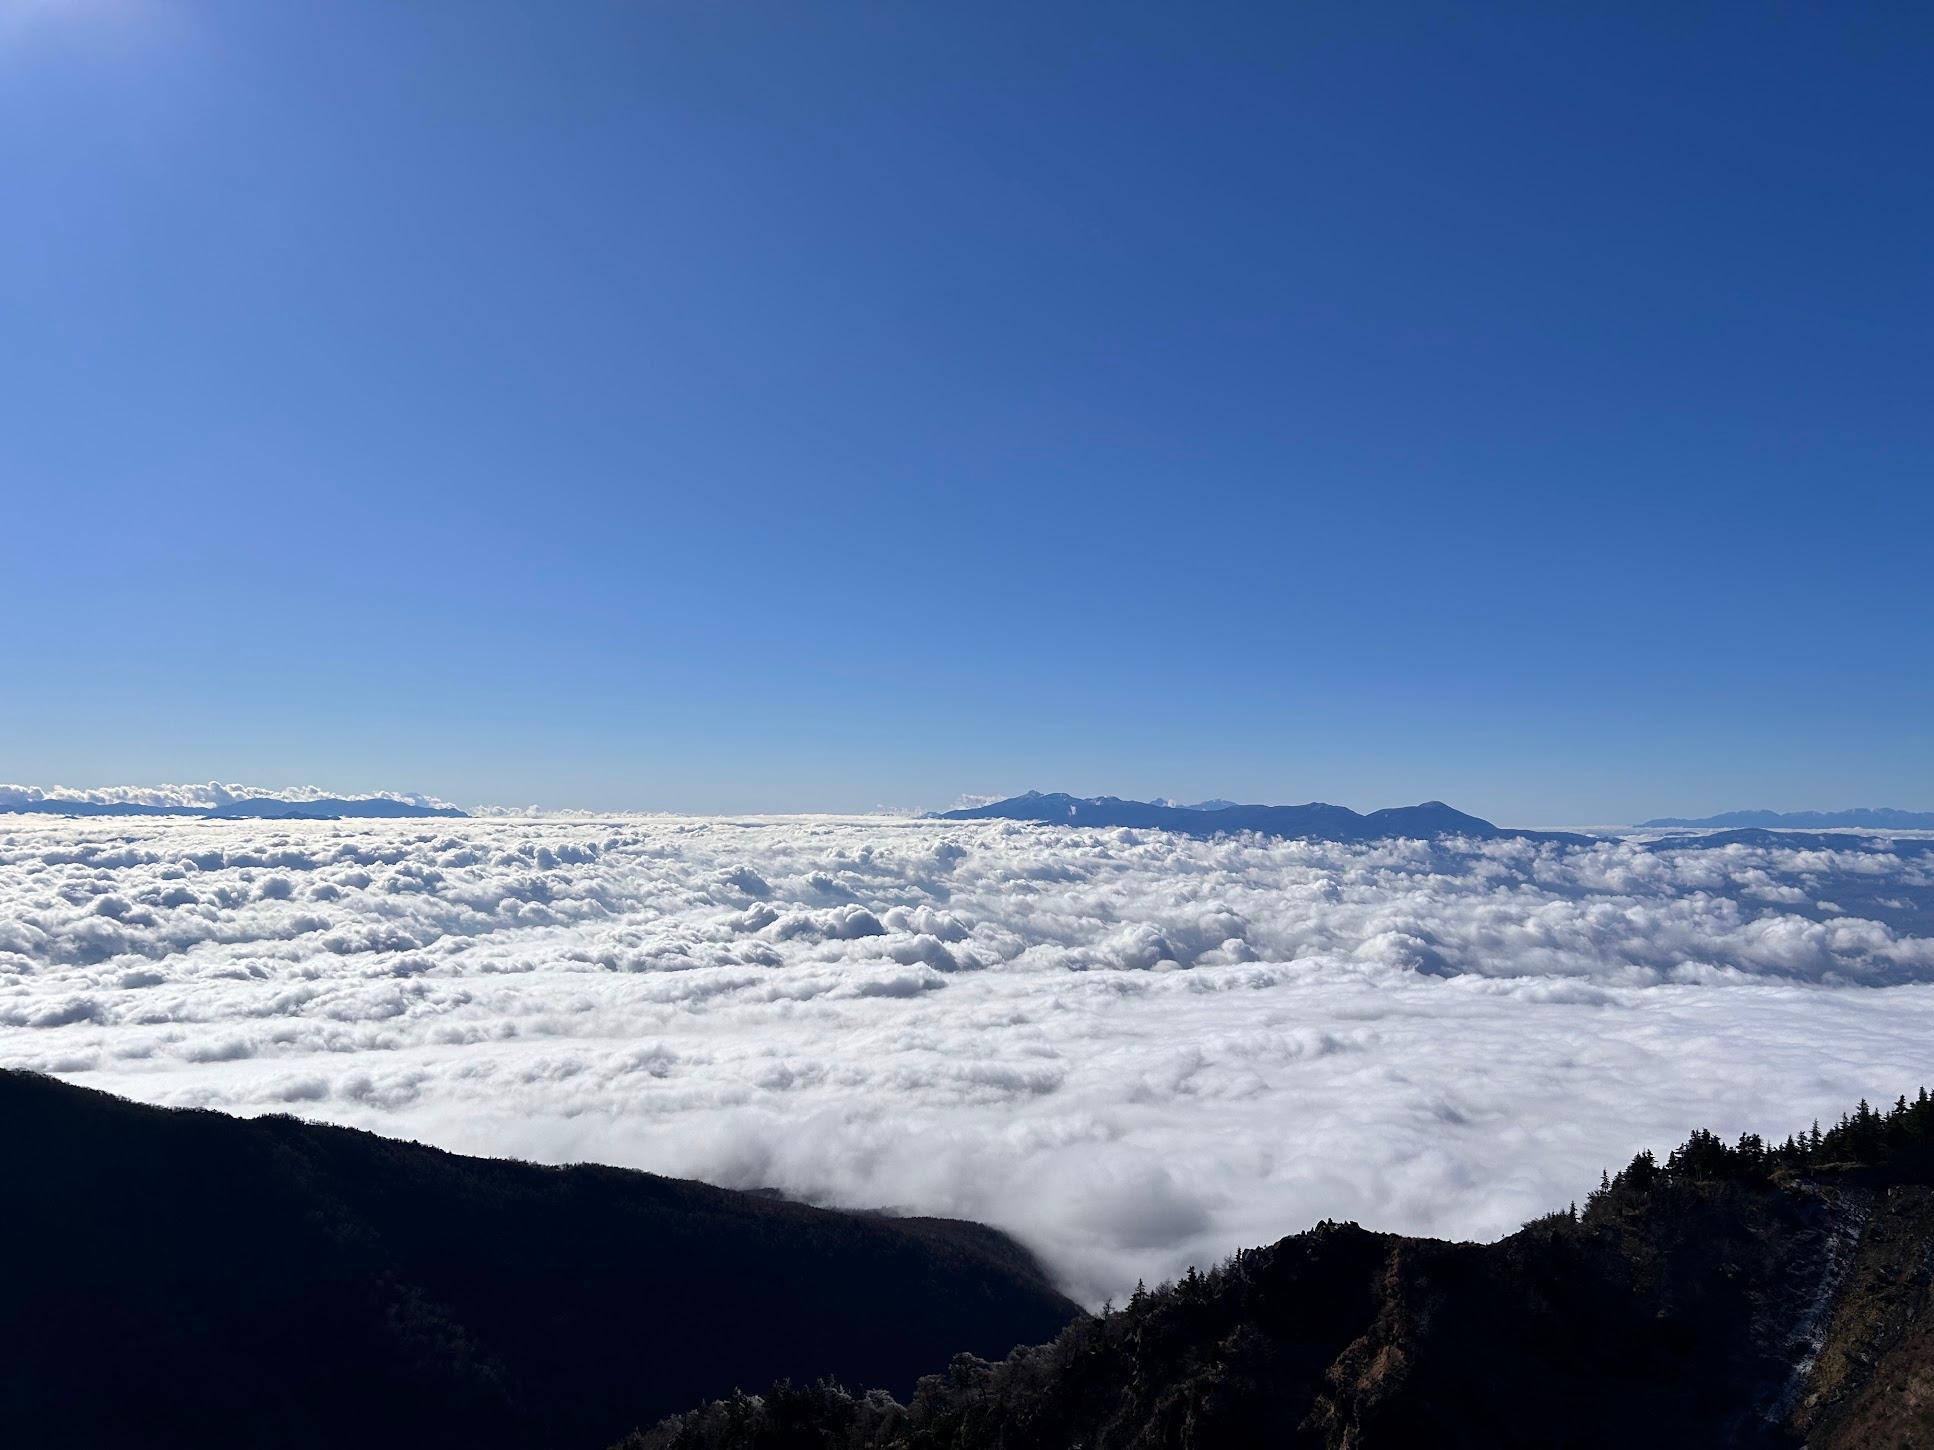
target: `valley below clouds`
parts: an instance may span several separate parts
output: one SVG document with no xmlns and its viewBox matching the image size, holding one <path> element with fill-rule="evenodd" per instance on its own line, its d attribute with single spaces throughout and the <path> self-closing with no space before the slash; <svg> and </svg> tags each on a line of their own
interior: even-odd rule
<svg viewBox="0 0 1934 1450">
<path fill-rule="evenodd" d="M 1092 1303 L 1333 1217 L 1413 1233 L 1488 1239 L 1579 1197 L 1640 1146 L 1663 1150 L 1697 1125 L 1778 1135 L 1934 1078 L 1933 858 L 1866 842 L 1687 846 L 1635 838 L 1582 846 L 1523 840 L 1352 845 L 864 817 L 249 821 L 0 817 L 0 1061 L 162 1104 L 299 1114 L 481 1154 L 608 1162 L 843 1205 L 964 1216 L 1003 1226 L 1034 1248 L 1071 1292 Z"/>
</svg>

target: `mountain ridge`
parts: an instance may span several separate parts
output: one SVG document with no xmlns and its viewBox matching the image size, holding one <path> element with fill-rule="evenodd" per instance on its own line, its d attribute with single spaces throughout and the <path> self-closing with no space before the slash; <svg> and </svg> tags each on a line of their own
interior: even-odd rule
<svg viewBox="0 0 1934 1450">
<path fill-rule="evenodd" d="M 1054 1288 L 1031 1255 L 998 1230 L 963 1221 L 846 1213 L 629 1170 L 474 1158 L 328 1124 L 146 1106 L 47 1077 L 0 1069 L 0 1139 L 11 1171 L 0 1199 L 0 1241 L 10 1246 L 5 1313 L 0 1313 L 0 1424 L 11 1447 L 385 1447 L 461 1444 L 473 1449 L 598 1446 L 701 1397 L 781 1375 L 891 1381 L 904 1392 L 928 1365 L 968 1344 L 992 1354 L 1053 1333 L 1081 1311 Z"/>
<path fill-rule="evenodd" d="M 1801 811 L 1743 810 L 1696 818 L 1662 817 L 1637 823 L 1639 828 L 1764 828 L 1773 829 L 1844 828 L 1870 828 L 1886 830 L 1934 830 L 1934 812 L 1919 812 L 1888 808 L 1856 808 L 1840 811 Z"/>
<path fill-rule="evenodd" d="M 793 1444 L 867 1450 L 1201 1450 L 1254 1445 L 1393 1450 L 1414 1447 L 1797 1447 L 1840 1450 L 1934 1442 L 1934 1105 L 1925 1092 L 1883 1113 L 1868 1108 L 1775 1145 L 1748 1133 L 1734 1147 L 1697 1130 L 1661 1163 L 1644 1151 L 1576 1206 L 1542 1217 L 1494 1244 L 1447 1243 L 1328 1222 L 1134 1297 L 997 1363 L 959 1354 L 904 1402 L 820 1383 L 711 1403 L 628 1437 L 616 1450 L 743 1450 Z"/>
<path fill-rule="evenodd" d="M 1199 837 L 1251 833 L 1280 838 L 1345 842 L 1462 837 L 1484 840 L 1518 839 L 1587 845 L 1593 838 L 1577 834 L 1500 827 L 1435 800 L 1365 813 L 1322 801 L 1293 805 L 1229 805 L 1211 801 L 1200 808 L 1103 796 L 1086 798 L 1060 793 L 1032 792 L 983 805 L 933 813 L 929 819 L 966 821 L 997 819 L 1088 827 L 1162 829 Z"/>
</svg>

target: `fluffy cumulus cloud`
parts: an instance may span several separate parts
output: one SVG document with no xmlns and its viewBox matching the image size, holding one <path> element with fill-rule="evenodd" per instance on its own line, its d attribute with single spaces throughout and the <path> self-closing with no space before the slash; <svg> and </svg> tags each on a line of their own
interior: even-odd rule
<svg viewBox="0 0 1934 1450">
<path fill-rule="evenodd" d="M 1092 1300 L 1330 1217 L 1454 1236 L 1492 1236 L 1583 1193 L 1604 1165 L 1695 1125 L 1777 1132 L 1924 1079 L 1934 1030 L 1934 941 L 1916 932 L 1934 898 L 1929 858 L 1876 848 L 1428 843 L 1355 846 L 891 819 L 496 818 L 475 820 L 278 822 L 0 817 L 0 1059 L 154 1102 L 299 1113 L 480 1152 L 615 1162 L 837 1203 L 964 1215 L 1004 1225 L 1038 1250 L 1074 1292 Z"/>
</svg>

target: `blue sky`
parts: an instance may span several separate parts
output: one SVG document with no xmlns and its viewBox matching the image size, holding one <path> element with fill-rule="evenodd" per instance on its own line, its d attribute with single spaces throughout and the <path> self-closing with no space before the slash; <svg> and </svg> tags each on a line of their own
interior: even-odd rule
<svg viewBox="0 0 1934 1450">
<path fill-rule="evenodd" d="M 579 4 L 559 6 L 0 0 L 0 518 L 0 779 L 72 785 L 198 779 L 425 790 L 466 801 L 741 810 L 939 804 L 960 792 L 1044 788 L 1386 805 L 1432 795 L 1507 821 L 1606 821 L 1741 806 L 1934 805 L 1934 272 L 1929 265 L 1934 13 L 1920 7 Z"/>
</svg>

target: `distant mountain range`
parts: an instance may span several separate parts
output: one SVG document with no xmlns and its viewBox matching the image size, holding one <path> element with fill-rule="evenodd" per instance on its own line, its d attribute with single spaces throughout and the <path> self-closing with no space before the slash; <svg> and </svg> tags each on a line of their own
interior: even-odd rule
<svg viewBox="0 0 1934 1450">
<path fill-rule="evenodd" d="M 0 813 L 76 816 L 161 816 L 215 819 L 464 818 L 468 812 L 433 797 L 387 793 L 347 796 L 326 795 L 310 788 L 275 791 L 212 784 L 204 786 L 122 787 L 87 790 L 0 785 Z"/>
<path fill-rule="evenodd" d="M 1851 828 L 1934 830 L 1934 812 L 1917 812 L 1886 808 L 1861 808 L 1829 812 L 1813 811 L 1782 812 L 1767 810 L 1734 811 L 1700 818 L 1657 818 L 1639 823 L 1641 828 L 1768 828 L 1772 829 Z"/>
<path fill-rule="evenodd" d="M 1250 832 L 1279 838 L 1350 842 L 1404 838 L 1427 839 L 1458 836 L 1479 839 L 1530 839 L 1577 843 L 1590 842 L 1587 836 L 1504 828 L 1436 801 L 1363 813 L 1332 804 L 1248 805 L 1209 801 L 1197 806 L 1127 800 L 1109 796 L 1090 798 L 1033 792 L 985 805 L 936 813 L 933 818 L 951 820 L 998 819 L 1090 827 L 1162 829 L 1202 837 Z"/>
</svg>

